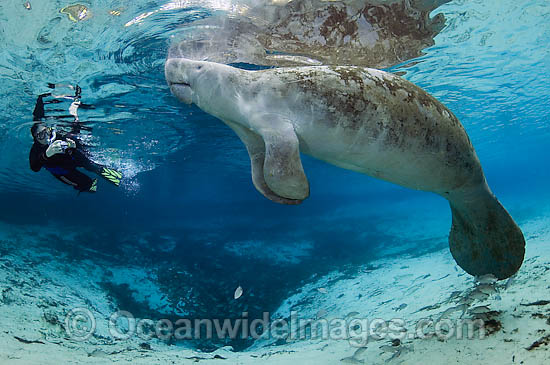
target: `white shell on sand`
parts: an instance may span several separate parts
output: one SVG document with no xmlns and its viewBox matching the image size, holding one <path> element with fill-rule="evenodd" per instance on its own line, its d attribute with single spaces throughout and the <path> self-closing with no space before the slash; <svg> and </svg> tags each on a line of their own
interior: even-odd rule
<svg viewBox="0 0 550 365">
<path fill-rule="evenodd" d="M 237 287 L 237 288 L 234 293 L 234 299 L 237 299 L 241 297 L 243 293 L 243 290 L 241 286 Z"/>
</svg>

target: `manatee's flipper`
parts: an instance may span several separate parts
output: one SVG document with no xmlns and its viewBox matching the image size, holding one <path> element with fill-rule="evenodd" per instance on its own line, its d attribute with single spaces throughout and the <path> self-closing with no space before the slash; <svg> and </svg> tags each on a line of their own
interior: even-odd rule
<svg viewBox="0 0 550 365">
<path fill-rule="evenodd" d="M 309 184 L 301 163 L 298 138 L 291 123 L 273 114 L 267 114 L 259 117 L 251 118 L 251 123 L 258 126 L 258 132 L 263 139 L 265 147 L 264 178 L 269 188 L 279 196 L 291 199 L 305 200 L 309 195 Z"/>
<path fill-rule="evenodd" d="M 525 252 L 525 240 L 520 229 L 506 210 L 491 193 L 488 191 L 472 199 L 457 200 L 450 203 L 452 212 L 452 226 L 449 238 L 450 250 L 458 265 L 471 275 L 478 276 L 489 274 L 493 274 L 499 279 L 506 279 L 518 271 L 523 261 Z"/>
<path fill-rule="evenodd" d="M 268 199 L 281 204 L 294 205 L 300 204 L 303 200 L 285 198 L 277 195 L 270 189 L 264 179 L 265 146 L 261 137 L 252 131 L 234 123 L 226 122 L 226 124 L 232 128 L 247 148 L 251 163 L 251 171 L 253 183 L 257 190 Z"/>
</svg>

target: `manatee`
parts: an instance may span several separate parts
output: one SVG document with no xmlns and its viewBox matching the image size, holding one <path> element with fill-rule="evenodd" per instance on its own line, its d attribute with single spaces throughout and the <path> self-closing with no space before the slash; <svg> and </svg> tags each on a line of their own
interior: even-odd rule
<svg viewBox="0 0 550 365">
<path fill-rule="evenodd" d="M 452 214 L 452 224 L 449 236 L 450 251 L 457 263 L 468 273 L 475 276 L 491 274 L 500 279 L 508 278 L 516 272 L 523 262 L 525 243 L 522 232 L 509 214 L 496 198 L 487 184 L 479 159 L 465 130 L 454 114 L 440 102 L 416 85 L 393 74 L 374 69 L 352 66 L 306 66 L 249 71 L 217 63 L 169 57 L 165 64 L 165 74 L 172 93 L 182 102 L 195 104 L 201 109 L 226 123 L 239 137 L 246 146 L 251 162 L 252 181 L 257 190 L 269 199 L 282 204 L 298 204 L 309 196 L 309 185 L 300 158 L 300 152 L 340 167 L 365 174 L 413 189 L 432 192 L 448 199 Z"/>
<path fill-rule="evenodd" d="M 193 21 L 190 32 L 184 30 L 178 37 L 180 41 L 177 46 L 171 48 L 171 52 L 185 58 L 226 63 L 244 62 L 258 65 L 281 66 L 299 66 L 315 64 L 326 64 L 351 65 L 378 68 L 385 68 L 422 55 L 425 48 L 434 45 L 434 38 L 446 24 L 444 14 L 433 11 L 451 0 L 346 0 L 338 1 L 316 0 L 246 0 L 237 2 L 224 10 L 217 1 L 197 0 L 185 2 L 185 6 L 197 5 L 217 11 L 207 18 Z"/>
</svg>

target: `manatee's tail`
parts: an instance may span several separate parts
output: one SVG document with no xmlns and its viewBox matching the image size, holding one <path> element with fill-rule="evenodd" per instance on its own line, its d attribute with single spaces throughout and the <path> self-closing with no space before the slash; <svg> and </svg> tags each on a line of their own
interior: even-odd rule
<svg viewBox="0 0 550 365">
<path fill-rule="evenodd" d="M 522 232 L 509 214 L 492 193 L 487 189 L 482 189 L 482 191 L 475 194 L 470 194 L 459 199 L 450 200 L 452 215 L 452 225 L 449 237 L 449 243 L 451 252 L 458 265 L 471 275 L 478 276 L 488 274 L 493 274 L 499 279 L 504 279 L 510 277 L 518 271 L 524 259 L 525 247 L 525 242 Z"/>
</svg>

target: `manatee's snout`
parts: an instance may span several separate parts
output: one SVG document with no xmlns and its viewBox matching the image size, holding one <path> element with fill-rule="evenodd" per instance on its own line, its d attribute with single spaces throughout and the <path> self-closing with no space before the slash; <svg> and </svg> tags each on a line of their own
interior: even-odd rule
<svg viewBox="0 0 550 365">
<path fill-rule="evenodd" d="M 186 64 L 187 60 L 179 58 L 168 58 L 165 64 L 165 77 L 168 84 L 173 95 L 177 97 L 181 101 L 187 104 L 191 104 L 193 93 L 191 82 L 188 71 L 189 69 Z"/>
<path fill-rule="evenodd" d="M 167 81 L 169 85 L 176 84 L 185 84 L 190 85 L 190 81 L 185 63 L 185 59 L 177 58 L 168 58 L 165 64 L 165 76 Z"/>
</svg>

